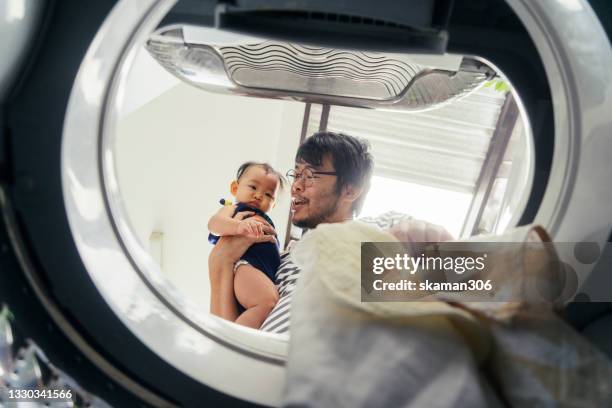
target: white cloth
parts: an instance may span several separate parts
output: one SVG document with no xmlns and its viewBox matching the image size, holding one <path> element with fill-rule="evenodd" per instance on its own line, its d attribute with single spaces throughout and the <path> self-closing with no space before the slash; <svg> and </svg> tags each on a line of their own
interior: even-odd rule
<svg viewBox="0 0 612 408">
<path fill-rule="evenodd" d="M 294 260 L 303 268 L 293 295 L 293 309 L 286 386 L 283 399 L 283 406 L 344 407 L 492 407 L 500 406 L 523 407 L 575 407 L 612 406 L 612 365 L 602 354 L 547 309 L 533 310 L 521 309 L 509 320 L 497 321 L 442 302 L 424 302 L 402 303 L 407 309 L 400 313 L 385 306 L 358 305 L 345 295 L 355 290 L 340 278 L 349 274 L 360 274 L 354 248 L 348 248 L 349 242 L 387 240 L 393 239 L 378 230 L 355 223 L 322 225 L 308 234 L 293 251 Z"/>
<path fill-rule="evenodd" d="M 297 265 L 295 264 L 291 255 L 291 250 L 294 246 L 290 245 L 287 251 L 281 254 L 281 262 L 275 276 L 279 295 L 279 300 L 262 325 L 260 330 L 280 334 L 289 332 L 290 326 L 292 294 L 301 271 Z M 377 226 L 382 229 L 388 229 L 395 225 L 402 220 L 411 219 L 411 217 L 398 212 L 391 211 L 382 214 L 377 217 L 362 218 L 360 221 Z"/>
</svg>

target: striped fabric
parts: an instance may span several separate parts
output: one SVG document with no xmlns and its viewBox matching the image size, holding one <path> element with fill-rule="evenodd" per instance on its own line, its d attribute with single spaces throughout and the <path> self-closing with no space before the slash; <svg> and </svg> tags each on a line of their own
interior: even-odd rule
<svg viewBox="0 0 612 408">
<path fill-rule="evenodd" d="M 291 245 L 289 249 L 281 255 L 281 262 L 278 270 L 276 274 L 277 287 L 279 292 L 279 301 L 261 326 L 262 331 L 277 333 L 288 333 L 290 326 L 291 300 L 293 291 L 300 272 L 299 268 L 295 265 L 290 255 Z M 380 229 L 388 229 L 400 221 L 412 217 L 396 212 L 388 212 L 374 218 L 363 218 L 359 221 L 377 225 Z"/>
<path fill-rule="evenodd" d="M 289 329 L 290 307 L 291 295 L 294 289 L 300 271 L 293 261 L 288 250 L 281 255 L 281 262 L 278 270 L 276 274 L 277 288 L 279 292 L 279 300 L 272 311 L 265 320 L 260 329 L 264 331 L 278 333 L 286 333 Z"/>
</svg>

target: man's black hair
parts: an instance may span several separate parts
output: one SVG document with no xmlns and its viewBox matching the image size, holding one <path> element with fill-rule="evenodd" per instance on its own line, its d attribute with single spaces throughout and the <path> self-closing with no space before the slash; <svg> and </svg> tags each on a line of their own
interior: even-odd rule
<svg viewBox="0 0 612 408">
<path fill-rule="evenodd" d="M 369 189 L 373 168 L 373 158 L 369 150 L 369 144 L 365 140 L 341 133 L 323 131 L 314 134 L 305 140 L 299 148 L 296 155 L 296 163 L 303 161 L 313 166 L 320 166 L 325 156 L 329 155 L 337 175 L 336 184 L 336 192 L 340 193 L 345 186 L 352 185 L 359 188 L 363 188 L 363 192 L 353 204 L 353 211 L 356 216 L 360 212 Z"/>
<path fill-rule="evenodd" d="M 285 177 L 279 172 L 273 168 L 270 164 L 266 163 L 257 162 L 249 161 L 244 163 L 238 168 L 236 176 L 236 180 L 239 180 L 244 174 L 248 168 L 255 166 L 263 168 L 267 174 L 273 174 L 278 177 L 279 181 L 279 188 L 282 192 L 284 190 L 286 183 Z"/>
</svg>

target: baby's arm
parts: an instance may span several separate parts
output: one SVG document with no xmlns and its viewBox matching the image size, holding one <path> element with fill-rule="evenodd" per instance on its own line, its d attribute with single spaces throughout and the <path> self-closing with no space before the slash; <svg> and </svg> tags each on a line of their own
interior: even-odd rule
<svg viewBox="0 0 612 408">
<path fill-rule="evenodd" d="M 238 224 L 240 223 L 240 220 L 233 218 L 233 214 L 236 208 L 235 204 L 230 206 L 224 206 L 214 215 L 209 219 L 208 226 L 209 231 L 218 236 L 237 235 Z"/>
<path fill-rule="evenodd" d="M 263 224 L 253 218 L 239 219 L 232 217 L 237 206 L 233 205 L 234 206 L 224 206 L 214 215 L 210 219 L 208 223 L 208 229 L 214 234 L 218 236 L 239 235 L 249 236 L 257 238 L 263 235 Z M 252 212 L 244 212 L 252 215 Z"/>
</svg>

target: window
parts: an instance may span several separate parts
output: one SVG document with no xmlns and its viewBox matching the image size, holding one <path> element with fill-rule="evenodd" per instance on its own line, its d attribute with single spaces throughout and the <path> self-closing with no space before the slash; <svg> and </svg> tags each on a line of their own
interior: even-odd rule
<svg viewBox="0 0 612 408">
<path fill-rule="evenodd" d="M 443 226 L 455 237 L 459 237 L 465 216 L 467 212 L 472 198 L 471 194 L 464 192 L 451 191 L 439 188 L 382 177 L 373 176 L 371 187 L 360 216 L 376 216 L 387 211 L 396 211 Z"/>
<path fill-rule="evenodd" d="M 528 131 L 518 114 L 518 108 L 509 93 L 497 91 L 494 87 L 483 87 L 465 97 L 435 109 L 418 112 L 386 111 L 312 104 L 307 110 L 308 114 L 304 127 L 306 136 L 323 129 L 350 134 L 368 140 L 375 159 L 374 176 L 371 189 L 360 216 L 375 216 L 387 211 L 397 211 L 444 226 L 456 239 L 478 233 L 501 232 L 516 220 L 525 188 L 528 183 L 532 152 L 529 147 Z"/>
</svg>

